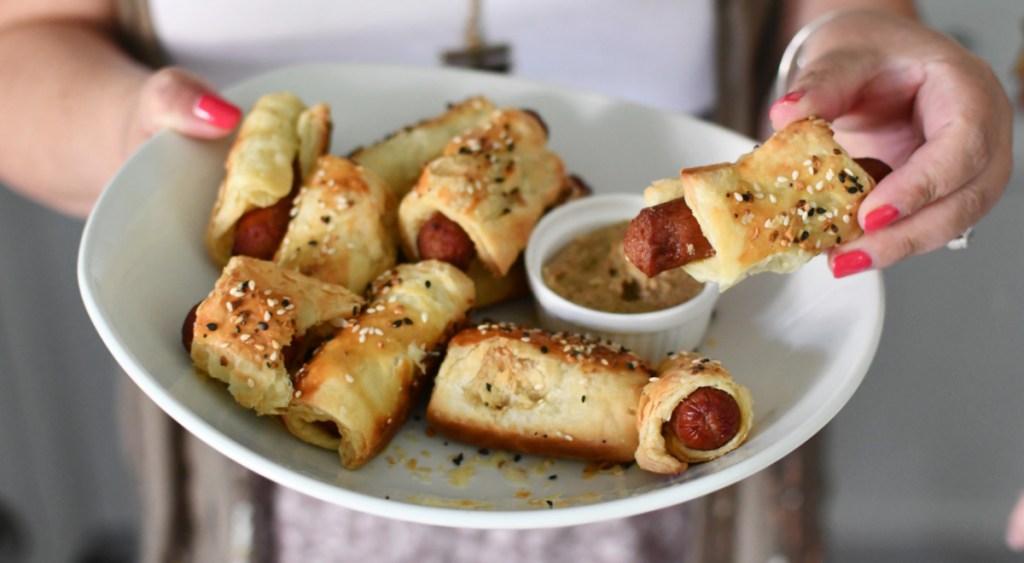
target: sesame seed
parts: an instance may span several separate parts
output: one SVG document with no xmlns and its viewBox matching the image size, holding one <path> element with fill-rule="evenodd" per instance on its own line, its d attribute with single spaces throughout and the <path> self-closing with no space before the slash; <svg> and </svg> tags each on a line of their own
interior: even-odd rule
<svg viewBox="0 0 1024 563">
<path fill-rule="evenodd" d="M 251 379 L 247 379 L 247 385 L 250 389 L 255 387 L 255 382 L 250 378 Z"/>
<path fill-rule="evenodd" d="M 743 201 L 743 196 L 738 192 L 737 192 L 733 194 L 735 199 L 738 201 Z"/>
<path fill-rule="evenodd" d="M 771 203 L 777 203 L 777 197 L 773 194 L 769 194 L 769 199 Z"/>
<path fill-rule="evenodd" d="M 354 382 L 354 378 L 349 374 L 345 373 L 345 378 L 348 383 L 352 383 Z"/>
<path fill-rule="evenodd" d="M 793 170 L 791 174 L 792 181 L 793 180 L 797 180 L 799 177 L 799 173 L 797 170 Z"/>
<path fill-rule="evenodd" d="M 247 334 L 242 334 L 240 338 L 241 341 L 244 342 L 248 341 L 251 337 L 251 335 Z"/>
</svg>

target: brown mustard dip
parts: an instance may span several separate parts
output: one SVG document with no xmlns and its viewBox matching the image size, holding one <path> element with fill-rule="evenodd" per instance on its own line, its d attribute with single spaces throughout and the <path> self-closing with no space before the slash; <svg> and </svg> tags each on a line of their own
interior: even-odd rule
<svg viewBox="0 0 1024 563">
<path fill-rule="evenodd" d="M 693 279 L 680 267 L 649 278 L 626 259 L 623 248 L 623 241 L 629 222 L 624 221 L 582 235 L 557 252 L 543 267 L 542 276 L 545 284 L 557 294 L 581 306 L 605 312 L 634 314 L 656 311 L 672 307 L 693 298 L 703 289 L 703 284 Z"/>
</svg>

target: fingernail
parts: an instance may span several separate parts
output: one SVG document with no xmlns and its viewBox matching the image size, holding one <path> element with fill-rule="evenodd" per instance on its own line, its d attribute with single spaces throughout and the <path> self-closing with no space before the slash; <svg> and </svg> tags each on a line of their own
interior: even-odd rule
<svg viewBox="0 0 1024 563">
<path fill-rule="evenodd" d="M 241 110 L 229 102 L 215 95 L 209 94 L 204 94 L 198 98 L 192 112 L 199 118 L 217 127 L 224 129 L 233 129 L 237 124 L 241 117 Z"/>
<path fill-rule="evenodd" d="M 792 91 L 786 94 L 777 100 L 773 105 L 777 105 L 787 103 L 793 103 L 797 102 L 804 97 L 806 92 L 802 90 L 795 90 L 797 91 Z"/>
<path fill-rule="evenodd" d="M 871 267 L 872 263 L 871 257 L 865 252 L 861 250 L 855 250 L 841 254 L 834 259 L 832 269 L 835 278 L 842 278 L 865 270 Z"/>
<path fill-rule="evenodd" d="M 900 217 L 900 211 L 891 205 L 884 205 L 869 212 L 864 219 L 863 228 L 866 233 L 874 232 L 888 225 Z"/>
</svg>

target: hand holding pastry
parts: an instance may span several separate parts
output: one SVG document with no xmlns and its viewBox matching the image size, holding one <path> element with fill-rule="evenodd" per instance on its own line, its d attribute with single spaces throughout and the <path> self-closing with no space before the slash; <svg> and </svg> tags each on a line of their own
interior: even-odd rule
<svg viewBox="0 0 1024 563">
<path fill-rule="evenodd" d="M 871 268 L 884 268 L 904 258 L 939 248 L 979 221 L 996 203 L 1007 184 L 1011 168 L 1012 107 L 1000 83 L 987 64 L 953 40 L 910 19 L 878 13 L 850 11 L 831 18 L 808 37 L 799 54 L 804 64 L 798 69 L 787 93 L 772 106 L 771 119 L 776 131 L 813 114 L 833 122 L 837 141 L 854 155 L 876 157 L 895 168 L 864 201 L 855 218 L 867 235 L 830 251 L 833 274 L 840 277 Z"/>
</svg>

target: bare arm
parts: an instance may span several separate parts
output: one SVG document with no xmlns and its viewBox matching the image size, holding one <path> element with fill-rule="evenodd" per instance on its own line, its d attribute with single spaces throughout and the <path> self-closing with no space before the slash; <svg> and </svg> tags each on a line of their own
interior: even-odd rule
<svg viewBox="0 0 1024 563">
<path fill-rule="evenodd" d="M 4 146 L 0 152 L 0 180 L 29 197 L 64 213 L 84 216 L 112 174 L 137 145 L 159 128 L 173 126 L 199 136 L 218 136 L 228 131 L 200 118 L 186 123 L 169 123 L 162 117 L 170 105 L 194 104 L 207 88 L 199 81 L 176 70 L 154 73 L 124 52 L 114 38 L 114 2 L 110 0 L 5 0 L 0 6 L 0 100 L 0 122 L 5 127 Z"/>
</svg>

